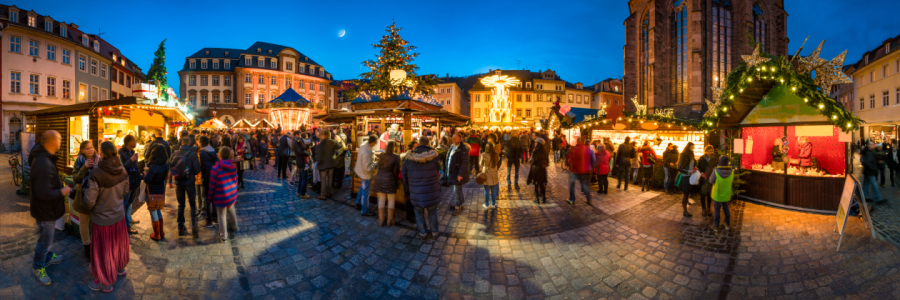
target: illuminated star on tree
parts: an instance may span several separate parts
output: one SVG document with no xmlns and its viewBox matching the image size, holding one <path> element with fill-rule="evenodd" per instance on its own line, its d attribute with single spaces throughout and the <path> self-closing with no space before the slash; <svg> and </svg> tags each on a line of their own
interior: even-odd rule
<svg viewBox="0 0 900 300">
<path fill-rule="evenodd" d="M 852 83 L 854 81 L 843 72 L 843 63 L 846 56 L 847 50 L 844 51 L 832 60 L 825 63 L 816 68 L 815 71 L 816 75 L 814 79 L 815 83 L 824 91 L 830 91 L 832 86 L 836 84 Z"/>
<path fill-rule="evenodd" d="M 764 63 L 770 61 L 770 58 L 764 57 L 760 55 L 760 47 L 758 43 L 757 46 L 754 51 L 751 55 L 741 55 L 744 60 L 748 65 L 748 67 L 753 67 L 759 64 Z"/>
</svg>

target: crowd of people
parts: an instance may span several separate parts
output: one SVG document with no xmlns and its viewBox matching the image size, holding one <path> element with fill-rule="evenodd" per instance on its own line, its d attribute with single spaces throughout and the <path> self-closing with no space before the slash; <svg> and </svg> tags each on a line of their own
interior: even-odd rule
<svg viewBox="0 0 900 300">
<path fill-rule="evenodd" d="M 727 156 L 716 157 L 713 147 L 707 146 L 704 156 L 695 159 L 691 143 L 679 153 L 676 146 L 669 144 L 661 158 L 651 148 L 652 141 L 632 141 L 628 138 L 619 146 L 609 139 L 578 138 L 570 144 L 564 135 L 532 130 L 515 131 L 444 129 L 437 132 L 428 130 L 405 142 L 398 126 L 393 126 L 385 133 L 371 132 L 359 140 L 355 163 L 346 170 L 352 144 L 343 128 L 303 128 L 299 130 L 191 130 L 165 136 L 161 130 L 143 139 L 144 153 L 136 153 L 137 139 L 131 134 L 101 142 L 97 152 L 92 141 L 82 141 L 74 167 L 74 186 L 63 186 L 55 163 L 61 139 L 56 131 L 45 131 L 29 157 L 34 186 L 31 198 L 31 210 L 40 232 L 34 255 L 34 275 L 43 284 L 51 284 L 45 268 L 63 261 L 63 256 L 48 251 L 53 242 L 54 222 L 63 216 L 67 196 L 81 224 L 79 231 L 94 279 L 88 283 L 89 289 L 110 292 L 118 276 L 124 275 L 129 259 L 129 234 L 138 234 L 131 211 L 136 201 L 145 202 L 151 218 L 153 232 L 148 236 L 153 240 L 165 240 L 164 219 L 161 209 L 165 206 L 167 185 L 175 191 L 177 206 L 176 217 L 178 236 L 188 236 L 187 217 L 193 238 L 199 238 L 200 220 L 208 228 L 217 227 L 219 241 L 228 241 L 239 230 L 235 208 L 239 190 L 245 187 L 244 172 L 267 168 L 273 154 L 276 181 L 296 186 L 297 197 L 308 200 L 312 191 L 319 200 L 334 199 L 335 190 L 340 190 L 349 172 L 355 173 L 361 184 L 354 203 L 362 216 L 376 217 L 380 226 L 394 226 L 397 192 L 402 192 L 412 208 L 419 237 L 426 241 L 433 239 L 437 230 L 437 212 L 443 186 L 452 187 L 451 214 L 458 217 L 465 205 L 463 186 L 473 180 L 484 188 L 483 210 L 497 209 L 501 179 L 499 171 L 505 161 L 508 189 L 520 189 L 519 169 L 527 167 L 526 185 L 533 185 L 534 202 L 539 205 L 547 202 L 548 169 L 555 163 L 569 174 L 569 204 L 574 205 L 577 188 L 591 204 L 593 184 L 597 194 L 609 194 L 609 175 L 618 175 L 617 188 L 627 190 L 629 183 L 641 185 L 642 191 L 649 190 L 657 161 L 661 159 L 665 175 L 664 190 L 670 193 L 683 192 L 684 217 L 692 217 L 687 210 L 690 195 L 699 193 L 703 217 L 715 215 L 713 230 L 718 230 L 720 210 L 725 214 L 724 228 L 728 230 L 732 177 Z M 371 210 L 369 199 L 373 194 L 377 199 L 377 211 Z"/>
<path fill-rule="evenodd" d="M 891 187 L 896 187 L 895 176 L 900 177 L 900 149 L 898 149 L 897 139 L 893 139 L 882 143 L 877 143 L 871 140 L 864 141 L 860 141 L 860 145 L 853 145 L 859 149 L 860 159 L 863 169 L 863 189 L 866 194 L 867 200 L 872 201 L 876 204 L 882 204 L 886 202 L 879 188 L 885 188 L 886 178 L 890 178 Z"/>
</svg>

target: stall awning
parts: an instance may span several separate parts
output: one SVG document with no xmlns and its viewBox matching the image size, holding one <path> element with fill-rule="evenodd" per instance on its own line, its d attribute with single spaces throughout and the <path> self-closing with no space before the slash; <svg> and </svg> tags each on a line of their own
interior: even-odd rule
<svg viewBox="0 0 900 300">
<path fill-rule="evenodd" d="M 36 111 L 25 112 L 25 116 L 37 116 L 59 114 L 65 114 L 82 113 L 87 114 L 92 113 L 94 109 L 117 106 L 128 106 L 132 108 L 146 110 L 166 117 L 169 122 L 190 122 L 188 116 L 177 107 L 163 106 L 153 104 L 154 100 L 144 98 L 130 97 L 123 97 L 116 99 L 93 102 L 79 103 L 71 105 L 55 107 Z"/>
</svg>

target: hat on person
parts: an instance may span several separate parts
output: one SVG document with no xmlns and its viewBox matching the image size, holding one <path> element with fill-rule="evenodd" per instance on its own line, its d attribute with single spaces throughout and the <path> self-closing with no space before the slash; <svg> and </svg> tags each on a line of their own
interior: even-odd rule
<svg viewBox="0 0 900 300">
<path fill-rule="evenodd" d="M 718 166 L 728 166 L 730 162 L 730 157 L 725 155 L 721 155 L 718 161 Z"/>
</svg>

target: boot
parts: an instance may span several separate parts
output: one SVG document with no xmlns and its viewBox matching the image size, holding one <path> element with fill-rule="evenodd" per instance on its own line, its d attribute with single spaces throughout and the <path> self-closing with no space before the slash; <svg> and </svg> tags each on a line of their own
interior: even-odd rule
<svg viewBox="0 0 900 300">
<path fill-rule="evenodd" d="M 89 243 L 88 245 L 84 245 L 84 254 L 85 258 L 89 263 L 91 260 L 91 246 Z"/>
<path fill-rule="evenodd" d="M 165 237 L 164 230 L 164 226 L 163 217 L 161 216 L 160 215 L 158 223 L 159 237 L 160 239 L 164 239 Z"/>
<path fill-rule="evenodd" d="M 156 241 L 160 240 L 159 231 L 159 221 L 154 221 L 153 223 L 152 221 L 152 226 L 153 232 L 150 236 L 151 239 Z"/>
<path fill-rule="evenodd" d="M 379 226 L 384 226 L 385 224 L 385 208 L 378 208 L 378 222 Z"/>
<path fill-rule="evenodd" d="M 395 223 L 394 217 L 393 219 L 395 209 L 388 208 L 387 211 L 387 215 L 386 224 L 389 226 L 393 226 Z"/>
</svg>

